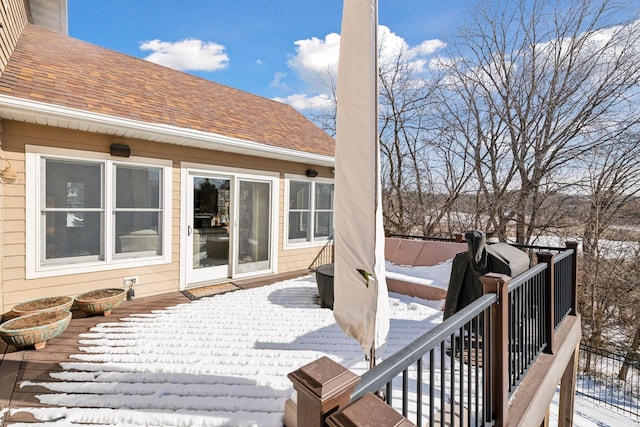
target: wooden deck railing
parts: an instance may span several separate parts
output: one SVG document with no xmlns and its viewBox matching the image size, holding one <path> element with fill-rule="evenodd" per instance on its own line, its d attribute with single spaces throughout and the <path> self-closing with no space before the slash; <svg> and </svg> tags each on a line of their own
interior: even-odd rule
<svg viewBox="0 0 640 427">
<path fill-rule="evenodd" d="M 309 270 L 314 270 L 318 267 L 322 265 L 333 263 L 335 259 L 334 250 L 333 238 L 330 236 L 325 244 L 313 260 L 309 266 Z"/>
<path fill-rule="evenodd" d="M 403 415 L 405 421 L 419 425 L 507 425 L 509 401 L 517 387 L 527 383 L 527 373 L 541 354 L 552 354 L 555 347 L 554 337 L 563 320 L 577 313 L 576 287 L 577 247 L 576 243 L 568 243 L 566 248 L 544 248 L 536 254 L 538 264 L 513 279 L 504 275 L 489 273 L 481 278 L 485 295 L 429 331 L 400 351 L 384 360 L 357 380 L 349 376 L 350 385 L 342 390 L 341 403 L 313 415 L 305 414 L 305 425 L 357 425 L 345 423 L 344 416 L 330 415 L 349 406 L 377 404 L 381 399 L 361 399 L 369 394 L 385 390 L 385 402 Z M 341 374 L 329 380 L 324 369 L 315 369 L 313 363 L 289 375 L 298 393 L 298 415 L 301 416 L 300 398 L 323 399 L 307 390 L 309 384 L 340 382 Z M 323 405 L 308 402 L 302 405 L 306 412 L 311 407 L 319 408 Z M 368 406 L 354 413 L 359 414 L 372 413 L 375 409 Z M 342 389 L 334 383 L 330 390 Z M 310 419 L 318 419 L 318 424 L 310 424 Z M 317 374 L 323 378 L 307 378 Z M 340 368 L 334 367 L 333 372 L 341 372 Z"/>
</svg>

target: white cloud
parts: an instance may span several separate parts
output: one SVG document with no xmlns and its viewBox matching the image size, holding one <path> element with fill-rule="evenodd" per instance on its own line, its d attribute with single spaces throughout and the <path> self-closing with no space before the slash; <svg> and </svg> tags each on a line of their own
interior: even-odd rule
<svg viewBox="0 0 640 427">
<path fill-rule="evenodd" d="M 274 77 L 270 84 L 270 87 L 278 88 L 280 89 L 289 90 L 288 86 L 287 85 L 284 81 L 285 77 L 286 78 L 287 74 L 282 72 L 278 72 L 276 73 L 275 73 Z"/>
<path fill-rule="evenodd" d="M 378 30 L 378 39 L 380 54 L 379 62 L 383 64 L 397 57 L 398 53 L 403 52 L 407 53 L 409 50 L 409 46 L 403 38 L 394 33 L 387 27 L 383 25 L 379 25 Z"/>
<path fill-rule="evenodd" d="M 446 46 L 446 44 L 440 40 L 436 39 L 431 39 L 433 40 L 428 40 L 424 41 L 420 44 L 410 49 L 410 53 L 411 51 L 413 56 L 426 56 L 431 55 L 435 53 Z"/>
<path fill-rule="evenodd" d="M 427 58 L 446 46 L 445 43 L 437 39 L 426 40 L 415 46 L 411 46 L 401 37 L 394 33 L 387 26 L 379 25 L 378 37 L 380 48 L 380 62 L 382 66 L 389 63 L 394 64 L 399 54 L 403 54 L 408 62 L 409 67 L 417 71 L 424 71 L 428 62 Z"/>
<path fill-rule="evenodd" d="M 307 110 L 320 107 L 324 108 L 330 103 L 331 95 L 330 90 L 336 80 L 338 66 L 340 42 L 340 34 L 331 33 L 322 38 L 312 37 L 312 38 L 295 41 L 296 52 L 287 63 L 288 67 L 294 72 L 296 77 L 305 85 L 305 94 L 297 94 L 284 98 L 277 98 L 277 100 L 291 105 L 300 110 Z M 426 70 L 434 53 L 446 45 L 440 40 L 426 40 L 416 46 L 412 47 L 401 37 L 393 32 L 386 26 L 380 25 L 378 31 L 380 50 L 380 62 L 382 67 L 389 62 L 393 63 L 400 52 L 404 55 L 412 69 L 420 73 Z M 284 74 L 280 73 L 275 76 L 271 85 L 275 87 L 284 87 Z M 307 93 L 316 93 L 319 95 L 313 96 Z"/>
<path fill-rule="evenodd" d="M 333 103 L 330 97 L 325 94 L 321 94 L 313 96 L 305 94 L 294 94 L 285 98 L 279 97 L 273 98 L 273 100 L 290 105 L 298 111 L 313 111 L 324 110 L 332 107 Z"/>
<path fill-rule="evenodd" d="M 315 37 L 294 42 L 296 46 L 296 55 L 288 60 L 288 65 L 306 85 L 314 90 L 323 91 L 327 89 L 326 84 L 337 72 L 339 53 L 340 36 L 335 33 L 330 33 L 323 40 Z"/>
<path fill-rule="evenodd" d="M 189 38 L 175 42 L 165 42 L 157 39 L 143 42 L 140 46 L 140 50 L 149 50 L 153 52 L 145 58 L 148 61 L 182 71 L 215 71 L 223 69 L 228 66 L 229 58 L 225 51 L 225 47 L 219 44 L 212 42 L 205 42 L 201 40 L 192 38 Z"/>
</svg>

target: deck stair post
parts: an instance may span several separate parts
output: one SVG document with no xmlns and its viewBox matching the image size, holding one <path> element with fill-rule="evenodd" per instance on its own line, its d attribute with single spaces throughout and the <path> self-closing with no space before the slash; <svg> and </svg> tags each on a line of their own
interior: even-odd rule
<svg viewBox="0 0 640 427">
<path fill-rule="evenodd" d="M 495 273 L 488 273 L 480 278 L 484 294 L 493 293 L 497 294 L 497 303 L 491 306 L 489 322 L 485 322 L 485 327 L 490 327 L 491 331 L 485 331 L 485 336 L 490 336 L 490 363 L 489 370 L 490 380 L 486 382 L 487 386 L 484 394 L 491 400 L 489 409 L 492 417 L 495 422 L 494 427 L 502 427 L 507 425 L 509 392 L 508 391 L 508 345 L 509 341 L 508 330 L 508 288 L 511 278 L 507 275 Z"/>
<path fill-rule="evenodd" d="M 579 354 L 580 346 L 578 342 L 569 362 L 566 367 L 561 380 L 560 387 L 558 421 L 558 427 L 572 427 L 574 419 L 573 419 L 575 399 Z"/>
<path fill-rule="evenodd" d="M 538 263 L 547 263 L 547 268 L 545 271 L 545 298 L 544 305 L 546 309 L 543 321 L 544 321 L 544 331 L 546 338 L 546 345 L 543 351 L 548 354 L 553 354 L 554 339 L 555 331 L 555 290 L 554 257 L 552 253 L 548 252 L 539 252 L 537 256 Z"/>
<path fill-rule="evenodd" d="M 341 365 L 324 356 L 288 374 L 288 377 L 292 382 L 297 395 L 297 403 L 296 414 L 298 427 L 326 427 L 326 418 L 349 404 L 351 395 L 356 385 L 360 381 L 360 377 Z"/>
</svg>

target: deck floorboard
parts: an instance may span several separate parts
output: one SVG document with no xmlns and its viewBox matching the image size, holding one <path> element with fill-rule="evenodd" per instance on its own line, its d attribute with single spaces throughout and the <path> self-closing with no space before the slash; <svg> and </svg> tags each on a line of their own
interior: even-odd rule
<svg viewBox="0 0 640 427">
<path fill-rule="evenodd" d="M 180 292 L 172 292 L 166 294 L 148 297 L 137 298 L 132 301 L 125 301 L 113 310 L 111 316 L 88 316 L 78 310 L 73 310 L 73 317 L 68 328 L 61 334 L 47 343 L 43 349 L 37 351 L 32 348 L 18 349 L 0 340 L 0 408 L 46 407 L 34 396 L 52 392 L 43 387 L 28 387 L 28 391 L 20 388 L 20 383 L 26 381 L 53 382 L 58 381 L 49 374 L 63 370 L 60 363 L 71 361 L 70 355 L 81 353 L 79 342 L 81 334 L 88 332 L 99 323 L 115 323 L 128 316 L 136 314 L 144 314 L 180 304 L 190 303 L 190 299 Z M 309 274 L 308 270 L 234 281 L 232 282 L 241 289 L 249 289 Z M 0 420 L 0 427 L 7 427 L 14 423 L 34 423 L 38 421 L 30 414 L 25 412 L 18 412 L 14 414 L 6 413 Z"/>
</svg>

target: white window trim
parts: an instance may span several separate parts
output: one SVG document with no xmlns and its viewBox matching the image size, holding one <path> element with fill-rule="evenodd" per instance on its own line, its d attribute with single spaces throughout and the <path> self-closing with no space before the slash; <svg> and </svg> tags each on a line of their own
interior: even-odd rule
<svg viewBox="0 0 640 427">
<path fill-rule="evenodd" d="M 25 147 L 26 235 L 26 270 L 25 275 L 27 279 L 41 278 L 147 266 L 171 263 L 172 233 L 172 184 L 173 178 L 171 161 L 141 157 L 115 158 L 105 153 L 100 153 L 77 150 L 28 145 Z M 102 161 L 111 160 L 121 164 L 128 163 L 142 166 L 159 167 L 163 168 L 163 187 L 162 191 L 163 209 L 162 240 L 162 255 L 143 256 L 134 258 L 121 258 L 105 254 L 106 260 L 77 264 L 39 265 L 39 256 L 41 252 L 42 238 L 39 225 L 39 198 L 33 196 L 40 194 L 41 188 L 41 175 L 40 160 L 43 156 L 55 158 L 84 161 Z M 112 190 L 106 189 L 106 203 L 111 205 Z M 109 218 L 104 218 L 107 223 Z M 112 246 L 108 243 L 107 248 Z M 107 225 L 105 229 L 111 228 Z"/>
<path fill-rule="evenodd" d="M 313 183 L 323 183 L 334 184 L 334 179 L 328 178 L 322 178 L 318 177 L 314 178 L 310 178 L 304 175 L 285 174 L 284 181 L 284 204 L 283 208 L 284 212 L 283 221 L 283 231 L 284 237 L 283 246 L 283 250 L 290 250 L 314 247 L 320 247 L 327 244 L 327 238 L 318 238 L 317 240 L 298 242 L 290 242 L 288 233 L 289 231 L 289 207 L 290 181 L 300 181 L 312 183 L 311 199 L 311 205 L 310 226 L 313 235 L 314 228 L 315 198 L 315 187 Z M 335 205 L 333 210 L 335 213 Z"/>
</svg>

